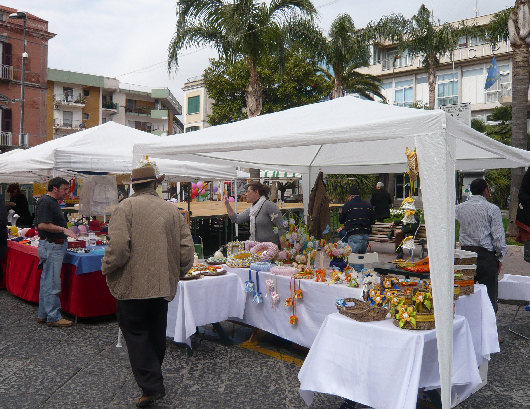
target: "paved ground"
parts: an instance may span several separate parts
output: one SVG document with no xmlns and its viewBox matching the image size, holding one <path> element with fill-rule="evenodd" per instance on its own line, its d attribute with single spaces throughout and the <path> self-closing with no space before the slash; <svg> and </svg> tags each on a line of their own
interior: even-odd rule
<svg viewBox="0 0 530 409">
<path fill-rule="evenodd" d="M 0 408 L 12 409 L 25 408 L 32 409 L 41 408 L 58 409 L 134 408 L 134 398 L 140 394 L 131 373 L 125 348 L 116 348 L 117 325 L 115 319 L 81 320 L 75 327 L 65 329 L 49 328 L 36 322 L 37 306 L 20 300 L 0 289 Z M 200 328 L 206 335 L 193 338 L 194 354 L 188 358 L 183 347 L 169 341 L 164 367 L 167 395 L 155 408 L 260 408 L 306 408 L 298 393 L 298 365 L 241 348 L 240 343 L 248 337 L 249 329 L 225 322 L 223 326 L 228 335 L 234 337 L 237 345 L 223 346 L 213 334 L 211 327 Z M 530 342 L 509 332 L 509 326 L 530 337 L 530 312 L 520 311 L 515 322 L 510 322 L 517 308 L 510 305 L 500 305 L 498 316 L 499 333 L 504 339 L 500 353 L 491 357 L 488 385 L 460 405 L 458 409 L 493 408 L 518 408 L 529 407 L 530 393 L 528 386 L 530 359 Z M 307 352 L 268 335 L 260 344 L 274 351 L 303 359 Z M 322 409 L 326 408 L 339 409 L 343 400 L 337 397 L 318 394 L 312 408 Z M 520 275 L 524 271 L 509 271 Z"/>
</svg>

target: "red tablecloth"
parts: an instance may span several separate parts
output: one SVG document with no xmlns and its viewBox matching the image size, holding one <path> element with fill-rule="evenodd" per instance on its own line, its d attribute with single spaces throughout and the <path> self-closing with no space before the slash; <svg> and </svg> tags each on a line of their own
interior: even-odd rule
<svg viewBox="0 0 530 409">
<path fill-rule="evenodd" d="M 76 267 L 70 264 L 63 264 L 61 274 L 61 308 L 66 312 L 79 317 L 93 317 L 114 314 L 116 310 L 116 299 L 110 294 L 104 277 L 100 270 L 80 275 L 76 275 Z M 14 242 L 8 242 L 5 274 L 6 288 L 10 293 L 27 301 L 38 303 L 41 269 L 37 269 L 39 263 L 37 247 L 19 244 Z"/>
</svg>

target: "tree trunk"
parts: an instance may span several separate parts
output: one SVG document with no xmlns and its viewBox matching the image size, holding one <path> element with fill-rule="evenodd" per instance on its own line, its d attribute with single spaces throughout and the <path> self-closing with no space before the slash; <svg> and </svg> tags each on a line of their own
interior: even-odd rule
<svg viewBox="0 0 530 409">
<path fill-rule="evenodd" d="M 343 82 L 341 76 L 335 72 L 334 88 L 333 89 L 331 94 L 330 99 L 333 99 L 343 97 L 345 93 L 344 94 Z"/>
<path fill-rule="evenodd" d="M 428 76 L 429 99 L 429 108 L 434 110 L 435 106 L 435 100 L 436 78 L 436 70 L 435 68 L 433 59 L 429 59 Z"/>
<path fill-rule="evenodd" d="M 520 45 L 511 44 L 514 50 L 513 57 L 512 90 L 512 146 L 526 150 L 527 148 L 527 112 L 529 81 L 529 62 L 530 54 L 527 43 Z M 507 234 L 511 236 L 517 235 L 518 229 L 515 224 L 518 200 L 518 192 L 525 172 L 525 168 L 513 168 L 511 172 L 510 204 L 509 207 L 509 224 L 507 230 Z"/>
<path fill-rule="evenodd" d="M 262 87 L 260 83 L 256 64 L 254 60 L 250 59 L 249 61 L 250 77 L 246 95 L 247 111 L 248 119 L 260 115 L 262 110 Z"/>
<path fill-rule="evenodd" d="M 249 60 L 250 77 L 246 95 L 247 111 L 248 119 L 260 115 L 262 110 L 262 89 L 257 71 L 257 67 L 255 61 L 252 59 Z M 260 169 L 250 168 L 249 171 L 251 179 L 255 180 L 259 180 L 260 176 Z"/>
</svg>

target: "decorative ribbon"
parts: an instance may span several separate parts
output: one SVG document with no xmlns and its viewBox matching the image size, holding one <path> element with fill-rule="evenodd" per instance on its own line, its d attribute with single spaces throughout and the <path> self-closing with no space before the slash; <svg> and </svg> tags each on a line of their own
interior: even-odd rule
<svg viewBox="0 0 530 409">
<path fill-rule="evenodd" d="M 416 322 L 431 322 L 435 320 L 434 314 L 416 314 Z"/>
<path fill-rule="evenodd" d="M 461 287 L 466 286 L 470 286 L 474 285 L 474 280 L 470 280 L 460 281 L 455 280 L 455 284 L 459 285 Z"/>
<path fill-rule="evenodd" d="M 263 299 L 262 294 L 260 291 L 259 284 L 259 273 L 260 272 L 256 271 L 256 291 L 253 292 L 253 299 L 252 301 L 257 304 L 263 303 Z"/>
<path fill-rule="evenodd" d="M 400 320 L 399 321 L 399 327 L 401 328 L 408 322 L 411 324 L 413 328 L 416 328 L 416 312 L 415 312 L 413 307 L 407 307 L 403 305 L 399 307 L 399 311 L 396 316 L 396 319 Z"/>
<path fill-rule="evenodd" d="M 432 297 L 430 293 L 426 292 L 417 292 L 414 296 L 415 303 L 417 311 L 421 313 L 424 305 L 430 312 L 432 306 L 430 301 Z"/>
<path fill-rule="evenodd" d="M 327 272 L 323 269 L 317 269 L 316 272 L 316 282 L 326 282 L 326 277 L 325 279 L 326 273 Z"/>
<path fill-rule="evenodd" d="M 339 307 L 345 307 L 346 305 L 346 303 L 344 299 L 342 298 L 337 297 L 336 300 L 336 305 Z"/>
<path fill-rule="evenodd" d="M 250 293 L 254 292 L 254 281 L 253 283 L 251 274 L 252 270 L 250 268 L 249 270 L 249 277 L 248 281 L 245 282 L 245 291 L 246 293 Z"/>
</svg>

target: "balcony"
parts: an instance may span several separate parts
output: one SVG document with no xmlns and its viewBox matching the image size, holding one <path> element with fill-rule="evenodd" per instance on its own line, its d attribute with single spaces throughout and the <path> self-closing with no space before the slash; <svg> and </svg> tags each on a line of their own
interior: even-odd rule
<svg viewBox="0 0 530 409">
<path fill-rule="evenodd" d="M 151 107 L 136 107 L 132 108 L 130 107 L 126 107 L 126 113 L 129 114 L 141 116 L 150 116 L 151 114 Z"/>
<path fill-rule="evenodd" d="M 65 106 L 71 108 L 73 107 L 84 108 L 86 104 L 86 98 L 79 93 L 76 98 L 72 95 L 54 95 L 54 107 L 58 110 L 61 106 Z"/>
<path fill-rule="evenodd" d="M 0 80 L 8 81 L 12 81 L 13 79 L 13 67 L 8 65 L 0 64 Z"/>
<path fill-rule="evenodd" d="M 103 113 L 115 114 L 118 113 L 119 107 L 118 103 L 108 102 L 103 101 L 102 103 L 102 107 Z"/>
<path fill-rule="evenodd" d="M 169 114 L 168 110 L 162 109 L 153 109 L 150 114 L 152 119 L 159 119 L 166 120 L 169 118 Z"/>
<path fill-rule="evenodd" d="M 79 120 L 56 120 L 58 119 L 54 120 L 54 130 L 57 131 L 77 131 L 86 128 L 86 124 L 83 122 Z"/>
<path fill-rule="evenodd" d="M 0 146 L 12 146 L 12 134 L 11 132 L 1 131 L 0 132 Z"/>
</svg>

